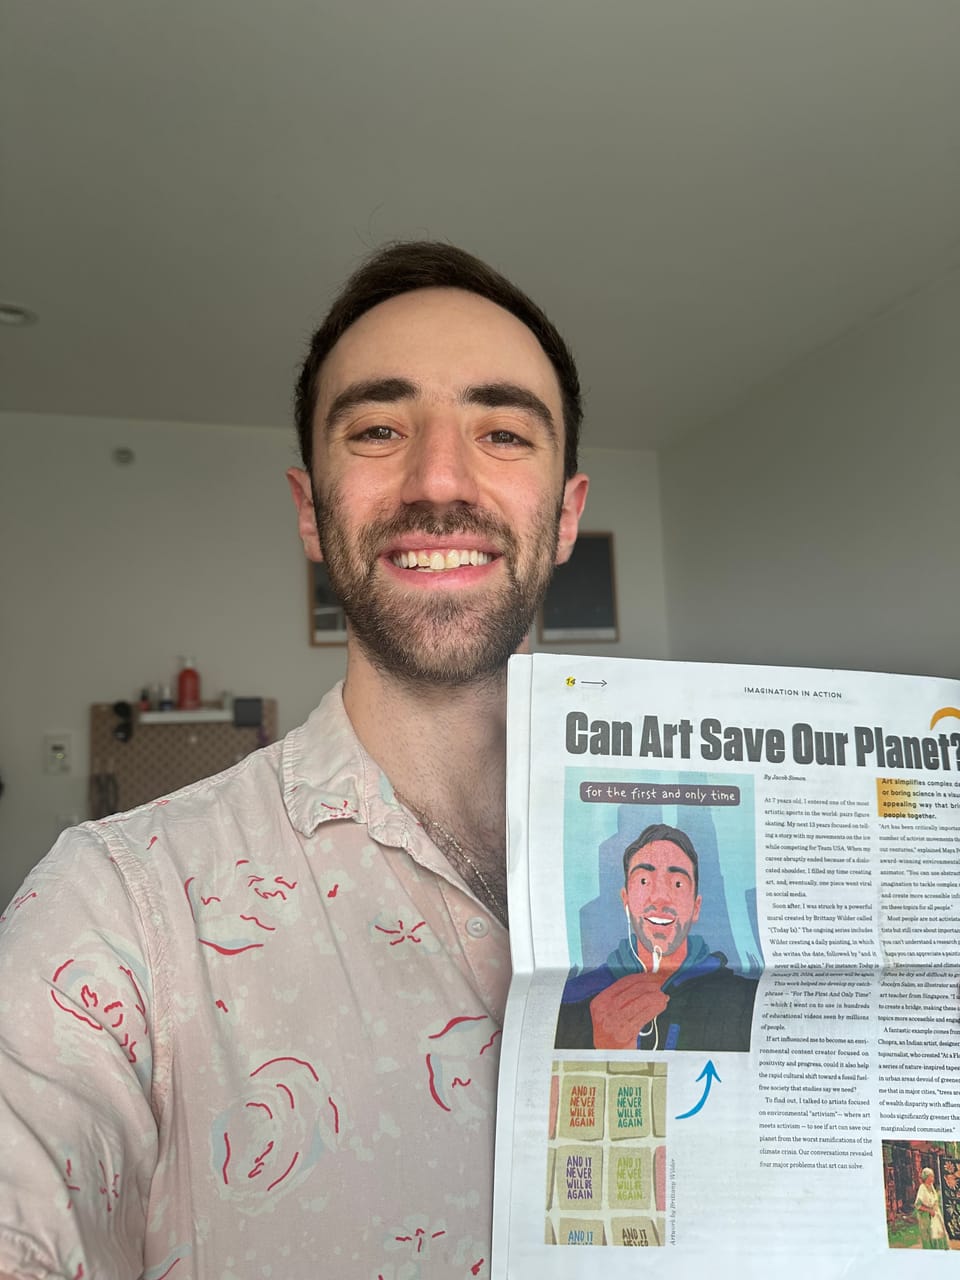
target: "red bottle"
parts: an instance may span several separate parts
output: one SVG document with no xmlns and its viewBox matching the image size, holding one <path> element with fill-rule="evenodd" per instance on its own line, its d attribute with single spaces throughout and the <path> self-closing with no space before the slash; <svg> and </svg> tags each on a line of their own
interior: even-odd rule
<svg viewBox="0 0 960 1280">
<path fill-rule="evenodd" d="M 186 657 L 183 661 L 178 677 L 177 706 L 178 710 L 197 710 L 200 706 L 200 680 L 199 675 L 193 664 L 192 658 Z"/>
</svg>

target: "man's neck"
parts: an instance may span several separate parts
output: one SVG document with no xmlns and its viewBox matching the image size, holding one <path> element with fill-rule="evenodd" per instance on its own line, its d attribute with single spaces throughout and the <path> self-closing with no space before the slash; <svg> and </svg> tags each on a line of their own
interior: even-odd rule
<svg viewBox="0 0 960 1280">
<path fill-rule="evenodd" d="M 489 858 L 505 856 L 505 765 L 506 673 L 468 686 L 415 685 L 378 670 L 362 653 L 351 647 L 344 690 L 344 705 L 360 743 L 387 775 L 395 790 L 421 814 L 450 831 L 460 841 Z"/>
</svg>

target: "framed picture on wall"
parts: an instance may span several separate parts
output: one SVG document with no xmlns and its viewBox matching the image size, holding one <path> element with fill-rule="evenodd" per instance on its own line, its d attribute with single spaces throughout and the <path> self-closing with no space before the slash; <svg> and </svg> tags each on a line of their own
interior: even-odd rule
<svg viewBox="0 0 960 1280">
<path fill-rule="evenodd" d="M 617 617 L 612 533 L 582 532 L 578 537 L 570 560 L 557 568 L 548 590 L 540 616 L 540 641 L 545 644 L 579 641 L 588 642 L 615 642 L 619 638 Z"/>
<path fill-rule="evenodd" d="M 347 639 L 346 618 L 342 607 L 331 586 L 325 564 L 308 562 L 308 599 L 310 644 L 315 646 L 344 645 Z"/>
</svg>

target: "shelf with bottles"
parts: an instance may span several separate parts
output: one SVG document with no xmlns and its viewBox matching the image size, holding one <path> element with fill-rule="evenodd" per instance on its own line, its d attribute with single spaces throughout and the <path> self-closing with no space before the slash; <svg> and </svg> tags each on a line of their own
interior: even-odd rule
<svg viewBox="0 0 960 1280">
<path fill-rule="evenodd" d="M 139 711 L 137 717 L 140 724 L 161 724 L 223 722 L 228 723 L 233 721 L 234 713 L 232 707 L 204 707 L 188 710 L 155 710 Z"/>
</svg>

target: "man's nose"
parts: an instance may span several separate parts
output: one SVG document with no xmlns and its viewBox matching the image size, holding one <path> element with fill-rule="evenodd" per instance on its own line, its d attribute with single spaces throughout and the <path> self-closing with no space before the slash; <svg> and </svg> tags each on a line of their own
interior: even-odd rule
<svg viewBox="0 0 960 1280">
<path fill-rule="evenodd" d="M 404 504 L 429 503 L 439 506 L 461 503 L 475 506 L 479 496 L 474 448 L 471 441 L 456 421 L 444 415 L 422 426 L 407 452 L 402 497 Z"/>
<path fill-rule="evenodd" d="M 668 873 L 663 874 L 657 873 L 652 884 L 650 898 L 653 903 L 661 905 L 669 905 L 674 899 L 672 879 Z"/>
</svg>

